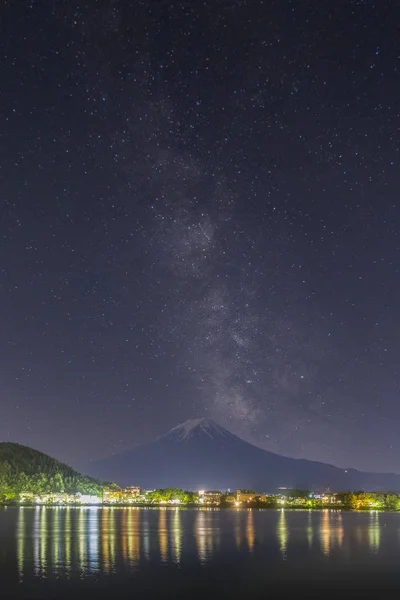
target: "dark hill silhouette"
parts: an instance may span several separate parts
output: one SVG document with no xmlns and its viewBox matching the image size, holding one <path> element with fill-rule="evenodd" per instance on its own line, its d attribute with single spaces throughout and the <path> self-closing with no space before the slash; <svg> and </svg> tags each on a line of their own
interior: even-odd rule
<svg viewBox="0 0 400 600">
<path fill-rule="evenodd" d="M 105 484 L 87 476 L 79 473 L 67 465 L 58 461 L 46 454 L 32 448 L 15 443 L 3 442 L 0 445 L 0 501 L 15 500 L 21 492 L 44 493 L 62 491 L 69 493 L 75 493 L 79 492 L 92 494 L 101 493 Z"/>
<path fill-rule="evenodd" d="M 341 469 L 328 464 L 301 459 L 293 459 L 266 451 L 243 440 L 209 419 L 194 419 L 175 427 L 155 441 L 136 447 L 123 453 L 92 464 L 88 470 L 92 476 L 114 481 L 120 485 L 139 485 L 147 489 L 167 487 L 177 487 L 187 489 L 226 489 L 246 488 L 273 493 L 279 487 L 310 489 L 354 490 L 359 489 L 400 491 L 400 475 L 361 472 L 354 469 Z"/>
</svg>

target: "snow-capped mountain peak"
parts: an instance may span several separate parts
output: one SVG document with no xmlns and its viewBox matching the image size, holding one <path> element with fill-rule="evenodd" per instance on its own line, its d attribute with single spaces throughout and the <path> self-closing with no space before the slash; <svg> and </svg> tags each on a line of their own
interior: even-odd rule
<svg viewBox="0 0 400 600">
<path fill-rule="evenodd" d="M 214 439 L 221 436 L 225 436 L 230 433 L 222 427 L 216 424 L 215 422 L 208 418 L 202 417 L 204 418 L 197 418 L 188 420 L 174 427 L 162 437 L 174 438 L 182 441 L 191 438 L 192 436 L 202 434 Z"/>
</svg>

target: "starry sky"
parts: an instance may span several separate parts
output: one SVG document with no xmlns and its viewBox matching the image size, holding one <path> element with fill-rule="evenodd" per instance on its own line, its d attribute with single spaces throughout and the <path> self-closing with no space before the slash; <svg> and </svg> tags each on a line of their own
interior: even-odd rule
<svg viewBox="0 0 400 600">
<path fill-rule="evenodd" d="M 361 0 L 267 0 L 142 1 L 6 0 L 1 10 L 0 33 L 0 226 L 0 439 L 34 446 L 77 467 L 151 439 L 186 419 L 208 416 L 250 442 L 279 453 L 371 470 L 400 472 L 399 271 L 400 62 L 396 3 Z"/>
</svg>

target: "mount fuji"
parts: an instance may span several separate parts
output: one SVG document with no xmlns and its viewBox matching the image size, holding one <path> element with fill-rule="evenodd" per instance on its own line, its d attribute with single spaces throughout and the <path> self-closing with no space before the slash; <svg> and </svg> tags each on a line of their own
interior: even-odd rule
<svg viewBox="0 0 400 600">
<path fill-rule="evenodd" d="M 173 428 L 153 442 L 137 446 L 132 449 L 93 464 L 87 469 L 90 475 L 105 480 L 114 481 L 120 485 L 138 485 L 146 489 L 169 487 L 177 487 L 185 489 L 230 489 L 243 488 L 254 489 L 261 492 L 274 492 L 279 487 L 298 488 L 316 490 L 328 488 L 337 491 L 362 489 L 400 491 L 400 475 L 362 472 L 354 469 L 343 469 L 324 463 L 286 457 L 264 450 L 245 441 L 208 418 L 190 420 Z"/>
</svg>

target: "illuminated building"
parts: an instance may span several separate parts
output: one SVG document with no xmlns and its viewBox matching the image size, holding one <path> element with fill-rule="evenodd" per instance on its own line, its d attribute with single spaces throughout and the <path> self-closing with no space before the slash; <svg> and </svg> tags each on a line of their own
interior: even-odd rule
<svg viewBox="0 0 400 600">
<path fill-rule="evenodd" d="M 235 496 L 234 496 L 230 494 L 225 496 L 225 502 L 229 504 L 235 504 L 236 500 Z"/>
<path fill-rule="evenodd" d="M 323 502 L 328 504 L 332 504 L 336 503 L 336 499 L 335 495 L 328 493 L 327 493 L 323 495 L 322 500 Z"/>
<path fill-rule="evenodd" d="M 119 489 L 111 489 L 107 488 L 103 490 L 103 503 L 107 504 L 111 504 L 122 503 L 122 491 L 119 487 Z"/>
<path fill-rule="evenodd" d="M 85 494 L 77 494 L 77 502 L 78 502 L 82 504 L 95 504 L 99 503 L 99 497 L 95 495 Z"/>
<path fill-rule="evenodd" d="M 23 504 L 26 503 L 34 503 L 36 497 L 34 493 L 28 492 L 21 492 L 19 496 L 19 502 Z"/>
<path fill-rule="evenodd" d="M 337 499 L 335 495 L 329 492 L 325 492 L 323 493 L 312 493 L 311 492 L 310 497 L 316 500 L 318 500 L 325 504 L 335 504 Z"/>
<path fill-rule="evenodd" d="M 124 498 L 128 500 L 137 500 L 141 494 L 141 492 L 140 487 L 136 486 L 129 486 L 127 487 L 122 490 Z"/>
<path fill-rule="evenodd" d="M 141 491 L 139 487 L 135 486 L 130 486 L 126 488 L 122 488 L 115 489 L 111 488 L 107 488 L 103 490 L 103 503 L 108 504 L 129 504 L 135 502 L 141 501 Z"/>
<path fill-rule="evenodd" d="M 221 491 L 215 490 L 203 491 L 205 490 L 200 490 L 199 493 L 199 497 L 200 503 L 207 505 L 219 505 L 221 501 L 222 493 Z"/>
<path fill-rule="evenodd" d="M 19 502 L 22 504 L 54 504 L 58 505 L 77 504 L 100 504 L 100 497 L 96 495 L 76 493 L 78 494 L 71 494 L 60 492 L 53 493 L 35 494 L 22 492 L 19 496 Z"/>
<path fill-rule="evenodd" d="M 254 491 L 246 490 L 237 490 L 236 495 L 236 500 L 239 504 L 251 502 L 258 496 Z"/>
</svg>

